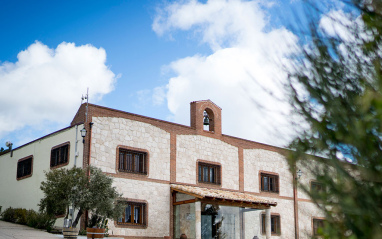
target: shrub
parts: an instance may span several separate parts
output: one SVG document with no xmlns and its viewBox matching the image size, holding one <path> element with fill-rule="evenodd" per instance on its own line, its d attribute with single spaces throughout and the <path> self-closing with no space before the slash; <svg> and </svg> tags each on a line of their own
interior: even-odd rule
<svg viewBox="0 0 382 239">
<path fill-rule="evenodd" d="M 15 212 L 14 208 L 10 207 L 6 209 L 5 209 L 3 213 L 1 215 L 3 220 L 9 222 L 15 223 L 16 221 Z"/>
<path fill-rule="evenodd" d="M 46 229 L 49 233 L 53 228 L 54 224 L 56 220 L 56 219 L 43 212 L 37 212 L 33 210 L 28 210 L 27 215 L 27 221 L 26 225 L 28 225 L 28 226 L 40 229 Z"/>
<path fill-rule="evenodd" d="M 40 229 L 44 229 L 50 232 L 53 228 L 56 219 L 43 212 L 37 212 L 33 210 L 28 210 L 21 208 L 15 208 L 9 207 L 11 208 L 8 208 L 1 214 L 4 221 L 21 224 Z"/>
<path fill-rule="evenodd" d="M 26 225 L 27 223 L 27 210 L 22 208 L 15 208 L 14 211 L 15 216 L 16 220 L 16 223 Z"/>
</svg>

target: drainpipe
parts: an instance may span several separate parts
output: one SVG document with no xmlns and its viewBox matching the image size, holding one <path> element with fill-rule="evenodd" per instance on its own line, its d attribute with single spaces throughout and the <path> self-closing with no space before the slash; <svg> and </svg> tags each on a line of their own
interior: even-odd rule
<svg viewBox="0 0 382 239">
<path fill-rule="evenodd" d="M 76 167 L 77 160 L 78 156 L 78 125 L 76 125 L 75 129 L 76 129 L 75 144 L 75 154 L 74 163 L 74 167 Z"/>
<path fill-rule="evenodd" d="M 298 215 L 298 203 L 297 186 L 297 176 L 296 172 L 294 173 L 293 174 L 293 193 L 294 207 L 294 211 L 295 233 L 295 239 L 299 239 L 299 232 Z"/>
<path fill-rule="evenodd" d="M 92 137 L 92 127 L 94 123 L 92 122 L 90 122 L 89 125 L 89 133 L 88 138 L 89 136 L 88 140 L 89 144 L 88 142 L 88 166 L 90 166 L 91 155 L 91 151 Z M 88 174 L 90 177 L 90 171 L 89 169 Z"/>
</svg>

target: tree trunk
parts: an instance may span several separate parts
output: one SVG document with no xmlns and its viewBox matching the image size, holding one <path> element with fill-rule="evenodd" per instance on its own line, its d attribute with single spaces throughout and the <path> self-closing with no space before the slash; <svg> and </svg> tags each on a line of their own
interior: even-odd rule
<svg viewBox="0 0 382 239">
<path fill-rule="evenodd" d="M 80 209 L 77 214 L 76 218 L 73 223 L 72 226 L 74 229 L 76 227 L 79 221 L 79 220 L 83 213 L 83 211 L 84 210 Z"/>
</svg>

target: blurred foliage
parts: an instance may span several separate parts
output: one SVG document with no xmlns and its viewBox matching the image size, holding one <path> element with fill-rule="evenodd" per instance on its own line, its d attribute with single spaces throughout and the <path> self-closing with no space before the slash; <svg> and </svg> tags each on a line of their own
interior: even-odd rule
<svg viewBox="0 0 382 239">
<path fill-rule="evenodd" d="M 62 168 L 46 172 L 46 181 L 42 182 L 40 188 L 44 192 L 44 196 L 39 203 L 40 211 L 44 211 L 51 215 L 56 215 L 63 211 L 63 207 L 67 213 L 65 218 L 68 218 L 69 207 L 71 206 L 78 212 L 72 225 L 71 226 L 76 227 L 82 214 L 86 211 L 91 211 L 94 213 L 103 217 L 116 219 L 122 215 L 122 207 L 115 201 L 120 196 L 115 187 L 112 186 L 113 179 L 104 174 L 101 170 L 94 167 L 89 167 L 90 176 L 87 176 L 87 170 L 75 167 L 70 169 Z"/>
<path fill-rule="evenodd" d="M 291 103 L 294 107 L 295 111 L 303 120 L 305 128 L 289 145 L 291 152 L 288 157 L 291 171 L 295 172 L 299 169 L 303 170 L 305 176 L 310 175 L 324 186 L 324 190 L 311 190 L 309 185 L 303 184 L 299 185 L 325 213 L 326 219 L 324 228 L 318 230 L 322 238 L 362 238 L 373 239 L 382 238 L 382 87 L 382 43 L 381 34 L 382 28 L 381 1 L 356 1 L 350 2 L 342 2 L 359 15 L 353 19 L 353 24 L 344 26 L 350 37 L 342 37 L 338 35 L 326 34 L 320 28 L 319 21 L 312 19 L 311 23 L 312 45 L 302 47 L 302 54 L 296 57 L 294 67 L 290 72 L 289 81 L 289 88 Z M 313 7 L 316 2 L 311 2 Z"/>
</svg>

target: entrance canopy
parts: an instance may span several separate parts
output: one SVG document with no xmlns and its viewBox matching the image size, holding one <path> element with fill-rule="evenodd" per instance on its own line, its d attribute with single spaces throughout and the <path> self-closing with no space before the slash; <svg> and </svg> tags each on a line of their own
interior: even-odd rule
<svg viewBox="0 0 382 239">
<path fill-rule="evenodd" d="M 244 193 L 232 191 L 217 189 L 211 189 L 200 187 L 184 185 L 176 184 L 170 184 L 172 192 L 177 192 L 189 195 L 195 197 L 194 201 L 200 201 L 213 203 L 217 203 L 221 205 L 227 205 L 232 206 L 252 208 L 259 209 L 267 209 L 272 206 L 276 206 L 277 202 L 272 201 L 264 199 L 248 193 Z M 193 200 L 188 200 L 186 201 L 190 202 Z M 174 202 L 174 206 L 178 203 Z"/>
</svg>

